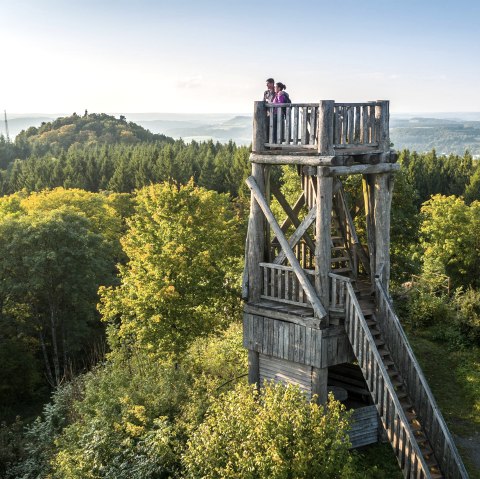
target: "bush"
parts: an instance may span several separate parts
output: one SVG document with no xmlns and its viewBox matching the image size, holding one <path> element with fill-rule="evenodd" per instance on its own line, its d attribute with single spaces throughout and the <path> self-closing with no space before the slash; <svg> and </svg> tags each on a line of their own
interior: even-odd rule
<svg viewBox="0 0 480 479">
<path fill-rule="evenodd" d="M 421 290 L 412 290 L 408 296 L 408 323 L 413 329 L 430 327 L 448 323 L 453 323 L 455 315 L 455 311 L 449 300 L 448 295 L 441 295 L 427 291 Z"/>
<path fill-rule="evenodd" d="M 462 336 L 471 344 L 480 345 L 480 291 L 469 288 L 465 291 L 461 289 L 456 291 L 453 300 L 453 302 L 457 310 L 456 320 L 456 324 Z"/>
<path fill-rule="evenodd" d="M 260 393 L 253 387 L 241 384 L 231 391 L 213 401 L 205 420 L 189 440 L 183 458 L 185 477 L 194 479 L 203 477 L 228 479 L 232 478 L 253 479 L 307 478 L 316 477 L 329 478 L 344 477 L 344 473 L 351 464 L 348 433 L 349 417 L 341 405 L 330 397 L 327 406 L 319 406 L 314 402 L 308 402 L 300 390 L 291 386 L 266 385 Z"/>
</svg>

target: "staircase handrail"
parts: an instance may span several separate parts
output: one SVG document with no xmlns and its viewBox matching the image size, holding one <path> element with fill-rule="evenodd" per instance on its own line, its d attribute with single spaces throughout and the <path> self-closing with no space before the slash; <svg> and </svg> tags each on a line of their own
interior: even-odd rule
<svg viewBox="0 0 480 479">
<path fill-rule="evenodd" d="M 421 422 L 430 441 L 436 458 L 446 477 L 468 479 L 468 475 L 445 421 L 435 400 L 432 392 L 410 345 L 399 319 L 394 310 L 393 305 L 386 291 L 379 278 L 375 278 L 375 282 L 377 303 L 380 313 L 378 321 L 394 361 L 404 379 L 408 394 L 413 403 L 414 409 Z M 432 432 L 437 429 L 442 432 L 444 441 L 432 440 Z M 397 345 L 401 347 L 404 354 L 402 358 L 398 357 Z M 397 334 L 395 342 L 390 340 L 393 329 Z M 409 380 L 409 376 L 415 371 L 415 380 Z M 452 460 L 456 467 L 452 469 Z M 417 386 L 421 387 L 421 390 L 417 390 Z"/>
<path fill-rule="evenodd" d="M 349 278 L 343 278 L 346 284 L 345 319 L 345 328 L 359 365 L 363 373 L 369 390 L 393 448 L 405 477 L 422 479 L 431 478 L 431 474 L 420 449 L 395 390 L 361 309 Z M 359 339 L 363 334 L 363 340 Z"/>
</svg>

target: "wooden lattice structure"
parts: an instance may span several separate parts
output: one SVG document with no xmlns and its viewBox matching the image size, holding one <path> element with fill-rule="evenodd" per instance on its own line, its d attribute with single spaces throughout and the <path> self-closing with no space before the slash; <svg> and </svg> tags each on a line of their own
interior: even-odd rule
<svg viewBox="0 0 480 479">
<path fill-rule="evenodd" d="M 252 174 L 246 181 L 252 193 L 247 242 L 244 282 L 244 345 L 249 351 L 249 381 L 261 385 L 265 379 L 297 384 L 309 398 L 315 394 L 320 402 L 325 401 L 330 390 L 353 411 L 354 421 L 350 435 L 354 448 L 376 442 L 380 436 L 389 438 L 405 477 L 426 478 L 468 478 L 466 471 L 446 425 L 395 313 L 388 294 L 389 274 L 390 213 L 394 173 L 399 167 L 396 152 L 389 148 L 389 101 L 358 103 L 338 103 L 321 100 L 318 104 L 308 103 L 278 105 L 255 102 L 251 160 Z M 278 165 L 296 165 L 299 181 L 299 198 L 290 205 L 276 180 Z M 361 175 L 363 205 L 350 205 L 344 187 L 345 179 L 351 175 Z M 285 218 L 276 218 L 270 206 L 274 198 L 285 214 Z M 364 227 L 366 239 L 362 243 L 354 225 L 360 220 Z"/>
</svg>

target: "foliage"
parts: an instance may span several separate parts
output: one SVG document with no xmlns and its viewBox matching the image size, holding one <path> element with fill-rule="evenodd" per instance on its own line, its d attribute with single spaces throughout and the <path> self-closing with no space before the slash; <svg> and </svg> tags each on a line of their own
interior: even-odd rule
<svg viewBox="0 0 480 479">
<path fill-rule="evenodd" d="M 55 450 L 55 439 L 65 426 L 75 420 L 73 404 L 81 398 L 83 389 L 83 382 L 81 377 L 69 383 L 59 386 L 52 395 L 51 402 L 44 406 L 42 417 L 38 417 L 35 421 L 26 427 L 22 437 L 17 439 L 17 452 L 11 458 L 5 474 L 6 479 L 30 479 L 48 477 L 52 471 L 50 460 Z"/>
<path fill-rule="evenodd" d="M 447 196 L 463 196 L 477 168 L 473 161 L 471 154 L 467 150 L 463 157 L 456 155 L 445 156 L 445 155 L 438 156 L 435 150 L 425 153 L 410 152 L 409 150 L 403 150 L 400 155 L 399 161 L 406 175 L 407 179 L 417 192 L 417 207 L 429 199 L 432 195 L 439 194 Z M 471 200 L 480 199 L 472 197 Z"/>
<path fill-rule="evenodd" d="M 254 387 L 239 385 L 232 391 L 213 401 L 204 421 L 190 439 L 183 460 L 188 478 L 208 477 L 213 478 L 277 478 L 342 477 L 342 472 L 349 466 L 348 417 L 340 404 L 331 397 L 326 407 L 318 406 L 314 401 L 307 402 L 302 392 L 293 386 L 265 385 L 260 394 Z"/>
<path fill-rule="evenodd" d="M 7 162 L 0 173 L 0 193 L 10 194 L 23 189 L 34 191 L 61 186 L 67 188 L 79 188 L 93 192 L 104 190 L 128 193 L 137 188 L 164 181 L 185 184 L 193 177 L 197 184 L 221 192 L 228 192 L 234 197 L 238 196 L 247 197 L 249 192 L 244 182 L 249 173 L 248 155 L 250 151 L 245 147 L 237 147 L 233 142 L 223 145 L 210 141 L 202 143 L 192 142 L 186 145 L 182 140 L 172 141 L 144 141 L 134 144 L 118 142 L 114 144 L 100 144 L 96 142 L 75 142 L 66 148 L 52 147 L 51 151 L 39 151 L 32 153 L 27 149 L 24 155 L 19 155 Z"/>
<path fill-rule="evenodd" d="M 113 349 L 119 349 L 119 345 L 141 347 L 153 353 L 166 353 L 181 354 L 196 337 L 204 335 L 228 323 L 235 317 L 239 304 L 237 291 L 241 265 L 240 233 L 232 206 L 227 196 L 196 187 L 191 183 L 179 188 L 166 183 L 142 189 L 136 195 L 136 213 L 128 220 L 129 230 L 122 243 L 128 259 L 126 266 L 120 266 L 120 286 L 101 290 L 101 312 L 110 326 L 110 338 Z"/>
<path fill-rule="evenodd" d="M 114 280 L 115 262 L 123 258 L 119 238 L 124 228 L 123 220 L 117 210 L 127 211 L 124 204 L 129 199 L 122 195 L 95 194 L 79 190 L 58 189 L 31 194 L 23 192 L 0 198 L 0 318 L 0 355 L 2 359 L 2 416 L 6 417 L 11 407 L 35 399 L 42 382 L 42 376 L 46 376 L 50 385 L 58 385 L 65 376 L 85 366 L 85 354 L 103 334 L 96 308 L 98 285 L 110 285 Z"/>
<path fill-rule="evenodd" d="M 180 468 L 180 456 L 189 434 L 202 422 L 206 408 L 212 399 L 235 385 L 234 380 L 246 371 L 246 352 L 241 345 L 241 324 L 235 323 L 220 335 L 196 340 L 182 364 L 176 364 L 164 358 L 156 358 L 140 350 L 126 358 L 117 355 L 74 382 L 61 387 L 54 395 L 51 404 L 46 406 L 43 415 L 28 429 L 24 442 L 25 453 L 14 467 L 10 467 L 11 477 L 90 478 L 135 478 L 139 479 L 166 477 Z"/>
<path fill-rule="evenodd" d="M 31 127 L 19 133 L 15 139 L 15 145 L 24 152 L 36 155 L 68 149 L 69 146 L 79 143 L 92 144 L 133 144 L 141 142 L 151 142 L 156 141 L 173 142 L 168 137 L 151 133 L 133 122 L 127 122 L 124 117 L 119 119 L 106 114 L 89 114 L 85 111 L 85 115 L 80 116 L 75 113 L 70 116 L 58 118 L 52 122 L 43 122 L 39 128 Z"/>
<path fill-rule="evenodd" d="M 480 346 L 480 291 L 469 287 L 467 290 L 459 289 L 456 291 L 453 299 L 453 303 L 457 309 L 456 324 L 459 329 L 461 335 L 465 338 L 468 343 Z"/>
<path fill-rule="evenodd" d="M 422 222 L 420 227 L 421 241 L 423 252 L 423 270 L 427 273 L 434 273 L 445 274 L 451 278 L 453 286 L 480 286 L 480 280 L 478 274 L 480 267 L 480 202 L 475 201 L 468 207 L 462 199 L 452 196 L 447 197 L 439 195 L 435 195 L 422 206 Z"/>
</svg>

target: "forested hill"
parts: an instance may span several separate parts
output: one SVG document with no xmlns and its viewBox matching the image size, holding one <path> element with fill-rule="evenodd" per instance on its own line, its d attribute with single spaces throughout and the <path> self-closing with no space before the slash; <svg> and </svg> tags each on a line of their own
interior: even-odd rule
<svg viewBox="0 0 480 479">
<path fill-rule="evenodd" d="M 19 151 L 20 156 L 24 157 L 29 154 L 43 154 L 49 152 L 56 152 L 61 149 L 65 150 L 75 143 L 90 145 L 127 144 L 137 144 L 141 142 L 173 142 L 173 139 L 161 134 L 155 134 L 136 124 L 128 121 L 123 115 L 119 119 L 103 113 L 99 114 L 86 112 L 82 117 L 74 113 L 70 116 L 62 117 L 50 122 L 43 122 L 39 128 L 31 127 L 21 132 L 17 135 L 15 143 Z"/>
<path fill-rule="evenodd" d="M 211 141 L 186 143 L 182 140 L 175 140 L 163 135 L 155 134 L 132 122 L 128 122 L 122 115 L 119 119 L 105 114 L 87 114 L 81 117 L 75 114 L 42 124 L 39 128 L 32 127 L 18 134 L 13 144 L 0 135 L 0 195 L 10 194 L 20 190 L 35 191 L 54 187 L 79 188 L 92 192 L 109 191 L 126 193 L 150 184 L 167 181 L 185 185 L 192 177 L 197 185 L 221 192 L 228 192 L 234 197 L 238 195 L 248 171 L 248 160 L 249 150 L 246 146 L 238 147 L 232 142 L 222 144 Z"/>
</svg>

